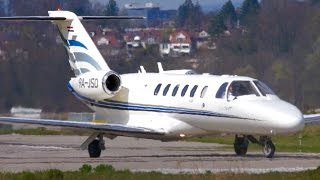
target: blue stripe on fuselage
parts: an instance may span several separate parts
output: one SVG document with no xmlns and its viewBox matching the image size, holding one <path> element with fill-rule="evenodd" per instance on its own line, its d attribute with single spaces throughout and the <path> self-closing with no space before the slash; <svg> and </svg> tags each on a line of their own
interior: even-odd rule
<svg viewBox="0 0 320 180">
<path fill-rule="evenodd" d="M 79 99 L 84 102 L 93 106 L 104 108 L 120 110 L 141 111 L 155 112 L 170 113 L 185 114 L 194 115 L 211 116 L 218 117 L 235 118 L 246 119 L 248 118 L 243 118 L 230 115 L 201 110 L 190 109 L 184 108 L 171 107 L 163 106 L 158 106 L 148 105 L 127 103 L 112 101 L 96 101 L 78 94 L 71 86 L 72 85 L 68 85 L 69 90 Z"/>
</svg>

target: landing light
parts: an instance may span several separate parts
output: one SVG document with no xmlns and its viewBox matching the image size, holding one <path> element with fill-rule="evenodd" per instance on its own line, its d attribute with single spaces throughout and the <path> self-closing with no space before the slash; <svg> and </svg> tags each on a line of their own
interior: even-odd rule
<svg viewBox="0 0 320 180">
<path fill-rule="evenodd" d="M 276 133 L 272 128 L 270 131 L 271 134 L 276 134 Z"/>
<path fill-rule="evenodd" d="M 183 138 L 185 137 L 185 134 L 180 134 L 180 137 Z"/>
</svg>

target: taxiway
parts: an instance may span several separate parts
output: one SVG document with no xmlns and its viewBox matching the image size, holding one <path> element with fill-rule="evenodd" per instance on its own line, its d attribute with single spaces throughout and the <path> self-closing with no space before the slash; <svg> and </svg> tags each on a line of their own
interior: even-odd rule
<svg viewBox="0 0 320 180">
<path fill-rule="evenodd" d="M 177 173 L 181 172 L 202 173 L 209 171 L 214 172 L 236 172 L 261 173 L 271 171 L 297 171 L 309 169 L 314 169 L 320 166 L 320 153 L 281 153 L 277 152 L 274 158 L 270 159 L 265 158 L 262 152 L 248 152 L 248 155 L 241 157 L 236 156 L 233 151 L 226 151 L 222 145 L 208 143 L 186 142 L 163 142 L 151 140 L 140 139 L 121 137 L 111 140 L 106 139 L 106 144 L 107 150 L 102 152 L 101 157 L 93 159 L 88 157 L 87 151 L 81 151 L 78 146 L 87 138 L 83 136 L 27 136 L 14 134 L 12 135 L 0 135 L 0 171 L 6 171 L 15 172 L 29 170 L 33 171 L 50 169 L 71 170 L 77 170 L 84 164 L 90 164 L 93 166 L 100 164 L 109 164 L 118 169 L 128 169 L 132 171 L 160 171 L 166 173 Z"/>
</svg>

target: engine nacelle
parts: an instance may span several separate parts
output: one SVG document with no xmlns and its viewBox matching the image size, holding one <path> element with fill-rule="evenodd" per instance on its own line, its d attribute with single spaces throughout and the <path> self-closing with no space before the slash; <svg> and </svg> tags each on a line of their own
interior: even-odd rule
<svg viewBox="0 0 320 180">
<path fill-rule="evenodd" d="M 115 72 L 111 70 L 109 71 L 88 72 L 70 80 L 69 84 L 70 84 L 72 88 L 71 90 L 74 91 L 80 95 L 91 99 L 100 100 L 107 99 L 112 97 L 117 94 L 116 93 L 120 91 L 121 87 L 121 79 L 119 75 Z"/>
</svg>

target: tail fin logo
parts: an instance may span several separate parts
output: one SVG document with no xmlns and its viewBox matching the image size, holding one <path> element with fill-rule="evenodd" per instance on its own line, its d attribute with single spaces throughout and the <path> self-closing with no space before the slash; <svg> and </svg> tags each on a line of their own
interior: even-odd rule
<svg viewBox="0 0 320 180">
<path fill-rule="evenodd" d="M 81 47 L 87 50 L 89 49 L 82 43 L 78 41 L 74 40 L 69 40 L 67 41 L 69 45 L 70 46 L 74 46 Z"/>
<path fill-rule="evenodd" d="M 67 26 L 68 32 L 74 32 L 73 27 L 71 26 Z"/>
</svg>

